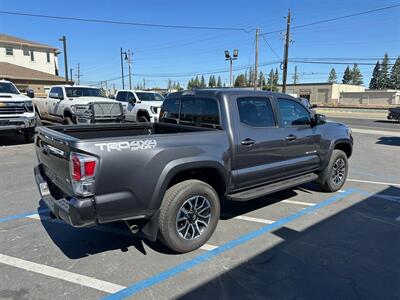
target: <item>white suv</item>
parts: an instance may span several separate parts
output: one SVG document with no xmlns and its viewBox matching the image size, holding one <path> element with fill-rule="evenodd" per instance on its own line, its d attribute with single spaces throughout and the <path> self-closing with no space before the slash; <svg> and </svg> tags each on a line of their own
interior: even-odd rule
<svg viewBox="0 0 400 300">
<path fill-rule="evenodd" d="M 107 98 L 102 90 L 98 88 L 88 86 L 68 85 L 52 86 L 46 99 L 34 99 L 34 105 L 38 116 L 37 120 L 46 120 L 66 124 L 84 124 L 107 123 L 123 122 L 125 118 L 125 109 L 122 103 L 111 99 Z"/>
<path fill-rule="evenodd" d="M 128 90 L 119 90 L 116 95 L 116 100 L 127 104 L 126 120 L 133 122 L 158 122 L 159 118 L 160 108 L 165 98 L 160 94 L 156 92 L 152 91 Z"/>
</svg>

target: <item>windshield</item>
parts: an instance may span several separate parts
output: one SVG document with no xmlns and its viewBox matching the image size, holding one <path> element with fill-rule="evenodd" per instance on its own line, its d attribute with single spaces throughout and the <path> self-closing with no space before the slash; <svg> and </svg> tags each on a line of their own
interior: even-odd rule
<svg viewBox="0 0 400 300">
<path fill-rule="evenodd" d="M 137 97 L 142 101 L 164 101 L 164 97 L 157 93 L 152 93 L 136 92 Z"/>
<path fill-rule="evenodd" d="M 15 87 L 14 85 L 8 82 L 0 82 L 0 93 L 4 93 L 19 94 L 19 92 Z"/>
<path fill-rule="evenodd" d="M 67 98 L 86 97 L 106 97 L 104 91 L 100 89 L 96 88 L 73 87 L 72 87 L 66 87 L 65 89 Z"/>
</svg>

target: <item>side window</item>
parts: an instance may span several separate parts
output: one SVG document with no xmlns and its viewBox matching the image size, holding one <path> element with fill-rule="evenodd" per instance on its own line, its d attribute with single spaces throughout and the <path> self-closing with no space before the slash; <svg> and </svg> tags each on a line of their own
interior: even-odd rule
<svg viewBox="0 0 400 300">
<path fill-rule="evenodd" d="M 137 102 L 133 100 L 135 100 L 134 94 L 131 92 L 127 92 L 126 99 L 125 101 L 128 102 L 133 102 L 131 101 Z"/>
<path fill-rule="evenodd" d="M 219 111 L 218 104 L 214 99 L 210 99 L 204 98 L 205 99 L 197 98 L 191 99 L 182 99 L 182 105 L 180 115 L 180 123 L 185 124 L 196 126 L 211 126 L 220 124 Z"/>
<path fill-rule="evenodd" d="M 237 101 L 238 108 L 240 120 L 241 122 L 250 126 L 257 127 L 271 127 L 276 126 L 276 124 L 273 110 L 269 99 L 265 98 L 257 97 L 244 97 L 242 98 L 238 98 Z"/>
<path fill-rule="evenodd" d="M 58 95 L 57 89 L 58 89 L 57 87 L 53 87 L 53 89 L 52 87 L 49 93 L 49 97 L 52 98 L 53 98 Z"/>
<path fill-rule="evenodd" d="M 63 98 L 64 97 L 63 93 L 63 89 L 60 87 L 56 89 L 59 89 L 57 90 L 58 94 L 58 97 Z"/>
<path fill-rule="evenodd" d="M 171 98 L 165 100 L 162 105 L 160 115 L 160 122 L 171 123 L 177 124 L 179 120 L 180 99 L 176 98 Z"/>
<path fill-rule="evenodd" d="M 126 94 L 126 92 L 121 91 L 117 93 L 116 99 L 117 101 L 121 101 L 125 102 Z"/>
<path fill-rule="evenodd" d="M 310 116 L 308 112 L 302 105 L 295 101 L 287 99 L 277 99 L 278 106 L 280 111 L 281 119 L 283 126 L 286 127 L 296 126 L 309 125 L 311 124 Z"/>
</svg>

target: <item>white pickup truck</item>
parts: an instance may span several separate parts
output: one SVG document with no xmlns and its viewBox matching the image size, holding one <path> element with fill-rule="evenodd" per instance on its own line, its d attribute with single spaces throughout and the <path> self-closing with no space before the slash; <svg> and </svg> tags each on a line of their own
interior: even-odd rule
<svg viewBox="0 0 400 300">
<path fill-rule="evenodd" d="M 164 98 L 161 94 L 153 91 L 129 90 L 119 90 L 115 96 L 116 100 L 121 102 L 127 104 L 126 120 L 133 122 L 158 122 L 159 118 L 159 114 L 161 105 L 163 104 Z"/>
<path fill-rule="evenodd" d="M 29 97 L 21 94 L 12 82 L 4 80 L 0 80 L 0 133 L 13 132 L 23 134 L 26 142 L 30 142 L 33 140 L 35 124 L 35 118 L 33 105 L 30 97 L 34 97 L 33 92 L 29 91 L 28 92 Z"/>
<path fill-rule="evenodd" d="M 119 123 L 125 121 L 125 108 L 122 103 L 112 99 L 107 98 L 102 90 L 94 87 L 86 86 L 59 85 L 59 86 L 52 86 L 46 99 L 34 99 L 34 104 L 37 116 L 38 124 L 43 120 L 65 124 L 85 124 L 108 123 Z"/>
</svg>

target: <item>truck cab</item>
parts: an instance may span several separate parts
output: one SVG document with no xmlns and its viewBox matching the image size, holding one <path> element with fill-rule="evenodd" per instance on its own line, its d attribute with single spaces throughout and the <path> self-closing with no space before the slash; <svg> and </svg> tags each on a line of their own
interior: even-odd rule
<svg viewBox="0 0 400 300">
<path fill-rule="evenodd" d="M 103 90 L 94 87 L 79 85 L 60 85 L 51 87 L 46 99 L 37 99 L 33 102 L 39 119 L 64 124 L 84 124 L 107 123 L 116 123 L 123 122 L 125 118 L 125 107 L 120 102 L 107 98 Z"/>
<path fill-rule="evenodd" d="M 31 91 L 28 91 L 29 97 L 21 94 L 12 82 L 4 80 L 0 80 L 0 133 L 9 132 L 14 132 L 18 134 L 23 134 L 26 142 L 31 142 L 34 135 L 35 121 L 34 108 L 30 97 L 35 97 Z"/>
<path fill-rule="evenodd" d="M 158 122 L 159 116 L 160 108 L 165 98 L 160 94 L 154 91 L 128 90 L 119 90 L 116 95 L 116 100 L 127 104 L 127 109 L 126 120 L 133 122 Z"/>
</svg>

